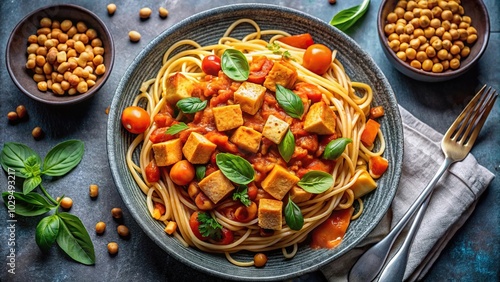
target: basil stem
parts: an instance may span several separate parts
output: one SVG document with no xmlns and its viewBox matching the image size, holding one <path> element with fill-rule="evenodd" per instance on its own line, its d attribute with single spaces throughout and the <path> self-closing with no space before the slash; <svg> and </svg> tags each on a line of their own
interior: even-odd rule
<svg viewBox="0 0 500 282">
<path fill-rule="evenodd" d="M 223 54 L 221 58 L 221 68 L 226 75 L 233 80 L 238 81 L 244 81 L 248 79 L 250 70 L 249 69 L 249 64 L 245 56 L 241 51 L 234 49 L 226 49 Z"/>
<path fill-rule="evenodd" d="M 289 130 L 288 130 L 280 144 L 278 144 L 278 149 L 280 154 L 284 160 L 288 163 L 290 160 L 295 150 L 295 139 L 293 133 Z"/>
<path fill-rule="evenodd" d="M 334 160 L 338 158 L 344 151 L 347 145 L 353 141 L 351 140 L 353 139 L 341 137 L 343 138 L 338 138 L 329 142 L 326 146 L 323 153 L 323 158 L 329 160 Z"/>
<path fill-rule="evenodd" d="M 289 196 L 287 205 L 285 207 L 285 219 L 286 223 L 290 228 L 290 229 L 298 231 L 302 228 L 304 224 L 304 220 L 303 215 L 299 207 L 294 203 L 290 197 Z"/>
<path fill-rule="evenodd" d="M 190 127 L 183 122 L 179 122 L 178 124 L 175 124 L 171 126 L 167 129 L 165 133 L 167 134 L 174 135 L 180 132 L 189 128 Z"/>
<path fill-rule="evenodd" d="M 289 115 L 294 118 L 301 119 L 304 112 L 304 107 L 302 101 L 299 96 L 292 91 L 282 86 L 283 85 L 276 84 L 276 99 L 281 108 Z"/>
<path fill-rule="evenodd" d="M 197 97 L 188 97 L 190 98 L 186 98 L 179 100 L 176 104 L 176 105 L 183 113 L 190 114 L 195 113 L 202 110 L 206 108 L 207 104 L 207 100 L 203 101 L 201 101 L 201 99 Z"/>
<path fill-rule="evenodd" d="M 255 172 L 253 168 L 249 162 L 243 158 L 239 156 L 228 153 L 219 153 L 216 157 L 216 163 L 221 171 L 228 179 L 237 184 L 246 185 L 253 181 L 255 176 Z"/>
<path fill-rule="evenodd" d="M 310 193 L 317 194 L 323 193 L 331 187 L 332 187 L 334 182 L 333 177 L 331 174 L 321 171 L 314 170 L 306 173 L 300 180 L 297 185 L 302 188 L 306 191 Z"/>
<path fill-rule="evenodd" d="M 334 16 L 330 21 L 330 25 L 334 26 L 343 31 L 345 31 L 349 28 L 359 19 L 365 14 L 368 9 L 371 0 L 364 0 L 361 4 L 341 11 Z"/>
</svg>

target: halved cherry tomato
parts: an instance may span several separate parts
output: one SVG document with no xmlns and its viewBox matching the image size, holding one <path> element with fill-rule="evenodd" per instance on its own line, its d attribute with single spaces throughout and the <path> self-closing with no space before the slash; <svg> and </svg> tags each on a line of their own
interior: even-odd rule
<svg viewBox="0 0 500 282">
<path fill-rule="evenodd" d="M 296 93 L 298 92 L 305 93 L 307 96 L 313 103 L 321 101 L 322 97 L 322 93 L 318 87 L 316 85 L 305 82 L 300 82 L 295 85 L 295 89 Z"/>
<path fill-rule="evenodd" d="M 214 55 L 209 55 L 205 57 L 204 57 L 202 61 L 202 71 L 207 74 L 215 76 L 217 76 L 219 71 L 221 70 L 221 60 L 218 56 Z"/>
<path fill-rule="evenodd" d="M 279 41 L 291 46 L 299 48 L 305 49 L 314 44 L 314 42 L 312 36 L 308 33 L 303 33 L 305 34 L 301 34 L 284 37 L 277 39 Z"/>
<path fill-rule="evenodd" d="M 122 113 L 121 120 L 123 126 L 130 132 L 135 134 L 139 134 L 144 132 L 149 127 L 150 123 L 150 117 L 147 111 L 140 107 L 136 106 L 129 106 L 124 109 Z"/>
<path fill-rule="evenodd" d="M 258 189 L 254 182 L 251 182 L 248 186 L 247 191 L 248 195 L 250 199 L 250 200 L 254 201 L 256 198 L 258 193 Z"/>
<path fill-rule="evenodd" d="M 199 227 L 200 223 L 198 220 L 198 212 L 193 212 L 190 218 L 189 223 L 191 229 L 194 235 L 200 240 L 204 241 L 208 240 L 208 237 L 203 237 L 199 230 Z"/>
<path fill-rule="evenodd" d="M 158 182 L 160 178 L 160 169 L 157 165 L 155 160 L 153 158 L 148 164 L 145 169 L 146 179 L 147 181 L 151 183 Z"/>
<path fill-rule="evenodd" d="M 247 80 L 250 82 L 258 84 L 263 84 L 265 80 L 267 75 L 272 68 L 274 64 L 272 60 L 268 60 L 266 56 L 254 56 L 251 63 L 250 64 L 250 71 L 249 76 Z"/>
<path fill-rule="evenodd" d="M 234 240 L 234 236 L 232 231 L 224 227 L 223 227 L 221 232 L 222 236 L 221 240 L 217 241 L 218 244 L 222 245 L 226 245 L 231 244 Z"/>
<path fill-rule="evenodd" d="M 173 165 L 170 171 L 169 175 L 171 179 L 175 184 L 180 185 L 187 185 L 194 179 L 195 175 L 195 171 L 194 167 L 189 161 L 185 160 L 181 160 Z"/>
<path fill-rule="evenodd" d="M 325 73 L 329 67 L 332 61 L 332 52 L 327 46 L 320 44 L 313 44 L 307 48 L 304 54 L 303 59 L 303 66 L 309 70 L 319 75 L 321 75 Z"/>
</svg>

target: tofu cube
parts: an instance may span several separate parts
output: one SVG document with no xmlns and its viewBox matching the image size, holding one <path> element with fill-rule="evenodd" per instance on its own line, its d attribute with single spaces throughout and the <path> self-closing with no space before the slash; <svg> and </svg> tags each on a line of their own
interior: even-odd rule
<svg viewBox="0 0 500 282">
<path fill-rule="evenodd" d="M 163 93 L 167 101 L 171 105 L 175 105 L 180 99 L 191 97 L 194 89 L 193 83 L 181 73 L 175 73 L 174 75 L 170 76 L 167 80 L 166 86 Z"/>
<path fill-rule="evenodd" d="M 262 105 L 263 104 L 266 90 L 266 88 L 258 84 L 253 83 L 249 82 L 243 82 L 240 86 L 234 93 L 234 102 L 241 105 L 241 110 L 251 115 L 255 115 Z"/>
<path fill-rule="evenodd" d="M 196 132 L 191 132 L 183 147 L 182 148 L 182 152 L 187 160 L 193 164 L 203 164 L 208 163 L 211 157 L 217 146 L 202 135 Z"/>
<path fill-rule="evenodd" d="M 377 184 L 367 171 L 363 171 L 359 176 L 358 178 L 351 187 L 350 189 L 353 191 L 355 199 L 359 198 L 369 193 L 375 189 L 377 188 Z"/>
<path fill-rule="evenodd" d="M 260 147 L 260 143 L 263 135 L 259 132 L 249 127 L 244 126 L 240 126 L 233 134 L 230 139 L 231 142 L 237 145 L 241 149 L 253 153 L 257 153 Z"/>
<path fill-rule="evenodd" d="M 243 125 L 244 121 L 243 120 L 242 111 L 240 105 L 229 105 L 227 106 L 214 107 L 212 110 L 214 117 L 215 123 L 218 131 L 225 131 L 233 129 Z"/>
<path fill-rule="evenodd" d="M 294 203 L 299 203 L 307 201 L 311 199 L 312 195 L 312 194 L 297 186 L 293 186 L 295 187 L 292 187 L 290 191 L 289 190 L 290 197 Z"/>
<path fill-rule="evenodd" d="M 182 143 L 180 139 L 171 140 L 159 143 L 153 144 L 152 147 L 154 154 L 154 156 L 157 166 L 168 166 L 173 164 L 181 160 L 182 160 Z"/>
<path fill-rule="evenodd" d="M 304 121 L 304 130 L 309 131 L 307 132 L 323 135 L 331 134 L 335 133 L 336 120 L 336 116 L 332 109 L 328 105 L 322 101 L 320 101 L 311 105 L 307 114 Z"/>
<path fill-rule="evenodd" d="M 258 209 L 258 224 L 261 228 L 268 229 L 277 230 L 281 230 L 282 226 L 282 210 L 283 202 L 278 200 L 270 199 L 260 199 Z"/>
<path fill-rule="evenodd" d="M 280 143 L 287 132 L 288 128 L 289 128 L 289 124 L 273 115 L 270 115 L 267 120 L 264 126 L 262 133 L 262 135 L 272 141 L 273 143 L 278 144 Z"/>
<path fill-rule="evenodd" d="M 280 61 L 275 63 L 266 78 L 263 84 L 266 88 L 276 93 L 276 84 L 279 84 L 289 89 L 291 89 L 295 83 L 297 79 L 298 75 L 296 69 L 290 64 L 284 61 Z"/>
<path fill-rule="evenodd" d="M 281 201 L 283 198 L 294 185 L 300 180 L 298 177 L 291 173 L 281 166 L 276 164 L 271 171 L 261 183 L 261 187 L 268 193 L 276 199 Z"/>
<path fill-rule="evenodd" d="M 215 204 L 216 204 L 225 197 L 232 192 L 235 188 L 229 179 L 227 179 L 219 169 L 207 176 L 201 180 L 198 184 L 200 188 L 207 197 Z"/>
</svg>

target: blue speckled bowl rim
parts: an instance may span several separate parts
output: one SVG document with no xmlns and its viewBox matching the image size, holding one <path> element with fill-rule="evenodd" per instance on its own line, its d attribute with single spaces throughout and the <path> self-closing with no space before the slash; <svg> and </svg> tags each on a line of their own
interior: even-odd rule
<svg viewBox="0 0 500 282">
<path fill-rule="evenodd" d="M 289 8 L 268 4 L 256 4 L 252 3 L 218 7 L 199 13 L 172 26 L 150 42 L 131 64 L 124 75 L 117 88 L 110 108 L 107 132 L 107 147 L 110 166 L 114 181 L 125 204 L 134 218 L 152 240 L 172 257 L 198 270 L 219 277 L 233 280 L 260 281 L 281 280 L 295 277 L 316 270 L 344 254 L 353 248 L 374 229 L 388 209 L 396 192 L 400 177 L 403 157 L 403 135 L 401 119 L 396 99 L 391 87 L 384 75 L 368 54 L 364 51 L 348 36 L 314 16 Z M 156 76 L 158 70 L 148 64 L 160 64 L 156 60 L 147 56 L 156 52 L 156 47 L 174 38 L 186 36 L 189 30 L 201 26 L 203 22 L 211 22 L 210 29 L 217 29 L 217 23 L 226 21 L 233 16 L 253 18 L 262 25 L 273 25 L 278 23 L 259 22 L 259 18 L 269 17 L 280 20 L 281 28 L 293 31 L 296 27 L 309 31 L 317 41 L 335 48 L 337 43 L 342 42 L 342 51 L 336 56 L 344 65 L 349 75 L 356 80 L 356 76 L 369 76 L 368 82 L 374 91 L 375 103 L 385 106 L 386 115 L 381 120 L 381 129 L 386 137 L 386 150 L 384 155 L 391 162 L 388 171 L 378 182 L 379 186 L 374 192 L 365 197 L 365 213 L 349 227 L 345 239 L 337 248 L 330 250 L 311 250 L 306 244 L 300 245 L 298 255 L 289 261 L 283 258 L 280 250 L 269 253 L 269 260 L 265 268 L 245 267 L 237 267 L 228 262 L 223 255 L 205 253 L 193 248 L 185 248 L 176 239 L 165 234 L 161 225 L 149 216 L 145 203 L 145 198 L 126 168 L 125 156 L 128 145 L 135 137 L 124 130 L 119 120 L 123 108 L 130 104 L 134 97 L 139 93 L 140 81 Z M 251 253 L 242 252 L 237 258 L 249 260 L 253 257 Z M 357 62 L 358 73 L 350 71 L 351 61 Z M 145 76 L 146 65 L 153 75 L 149 77 Z M 288 24 L 287 19 L 294 20 L 294 25 Z M 336 40 L 324 42 L 329 36 Z M 350 54 L 349 59 L 343 55 Z"/>
</svg>

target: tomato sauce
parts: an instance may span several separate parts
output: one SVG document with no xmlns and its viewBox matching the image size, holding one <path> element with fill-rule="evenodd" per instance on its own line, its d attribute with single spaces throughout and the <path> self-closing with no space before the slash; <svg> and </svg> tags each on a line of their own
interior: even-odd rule
<svg viewBox="0 0 500 282">
<path fill-rule="evenodd" d="M 312 249 L 326 248 L 329 249 L 333 248 L 339 245 L 343 239 L 350 222 L 350 219 L 355 208 L 351 207 L 349 209 L 333 211 L 331 216 L 324 222 L 315 229 L 312 233 L 312 241 L 310 245 Z"/>
</svg>

